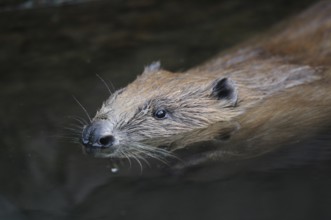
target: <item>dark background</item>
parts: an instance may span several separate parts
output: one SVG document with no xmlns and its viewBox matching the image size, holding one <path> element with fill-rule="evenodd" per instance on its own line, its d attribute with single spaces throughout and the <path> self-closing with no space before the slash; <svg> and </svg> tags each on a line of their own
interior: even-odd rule
<svg viewBox="0 0 331 220">
<path fill-rule="evenodd" d="M 112 161 L 92 158 L 82 155 L 80 146 L 65 139 L 72 134 L 64 129 L 72 123 L 71 115 L 85 116 L 71 95 L 77 96 L 92 116 L 108 95 L 107 89 L 95 75 L 98 74 L 117 88 L 123 87 L 140 73 L 145 65 L 159 59 L 164 68 L 174 71 L 181 71 L 200 64 L 221 51 L 260 33 L 312 4 L 313 0 L 295 1 L 276 0 L 268 1 L 220 0 L 196 1 L 125 0 L 103 1 L 37 1 L 8 0 L 0 2 L 0 115 L 1 119 L 0 158 L 0 219 L 195 219 L 253 219 L 331 219 L 330 186 L 331 157 L 316 146 L 330 146 L 330 135 L 324 134 L 299 148 L 284 149 L 278 152 L 245 162 L 243 170 L 241 162 L 229 164 L 217 164 L 181 175 L 175 175 L 159 171 L 157 167 L 147 168 L 141 175 L 136 163 L 130 168 L 126 166 L 117 173 L 111 173 Z"/>
</svg>

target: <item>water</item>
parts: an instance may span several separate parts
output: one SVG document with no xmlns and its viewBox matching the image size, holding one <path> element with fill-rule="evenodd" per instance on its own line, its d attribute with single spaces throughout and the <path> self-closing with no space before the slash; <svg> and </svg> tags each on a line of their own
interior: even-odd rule
<svg viewBox="0 0 331 220">
<path fill-rule="evenodd" d="M 117 161 L 91 158 L 82 154 L 80 146 L 62 138 L 68 135 L 64 128 L 70 126 L 72 114 L 86 117 L 72 97 L 76 96 L 92 116 L 109 94 L 107 89 L 96 75 L 100 75 L 106 82 L 111 81 L 115 88 L 121 88 L 131 81 L 142 71 L 145 65 L 159 59 L 164 68 L 176 71 L 185 70 L 210 58 L 218 52 L 268 28 L 274 23 L 308 5 L 310 1 L 258 1 L 253 4 L 242 1 L 208 1 L 203 3 L 199 1 L 165 1 L 142 0 L 138 1 L 93 1 L 89 3 L 25 10 L 9 10 L 0 13 L 1 40 L 0 59 L 1 106 L 0 193 L 0 219 L 191 219 L 331 219 L 330 207 L 331 159 L 329 150 L 330 136 L 326 130 L 313 140 L 257 158 L 229 163 L 212 164 L 182 173 L 174 174 L 157 168 L 160 164 L 152 164 L 152 168 L 145 167 L 142 172 L 136 162 L 122 164 Z"/>
</svg>

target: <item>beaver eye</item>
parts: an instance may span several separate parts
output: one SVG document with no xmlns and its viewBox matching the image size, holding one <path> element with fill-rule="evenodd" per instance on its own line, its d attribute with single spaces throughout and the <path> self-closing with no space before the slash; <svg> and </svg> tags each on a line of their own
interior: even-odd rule
<svg viewBox="0 0 331 220">
<path fill-rule="evenodd" d="M 154 114 L 154 117 L 157 119 L 164 119 L 167 115 L 167 114 L 166 110 L 162 109 L 157 110 Z"/>
</svg>

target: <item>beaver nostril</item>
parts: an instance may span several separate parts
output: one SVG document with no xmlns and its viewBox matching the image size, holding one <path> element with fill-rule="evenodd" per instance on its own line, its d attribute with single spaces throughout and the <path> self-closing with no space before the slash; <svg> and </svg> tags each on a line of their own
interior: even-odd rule
<svg viewBox="0 0 331 220">
<path fill-rule="evenodd" d="M 114 137 L 111 135 L 106 135 L 108 136 L 101 137 L 99 140 L 99 144 L 103 146 L 103 147 L 110 146 L 112 145 L 114 141 Z"/>
</svg>

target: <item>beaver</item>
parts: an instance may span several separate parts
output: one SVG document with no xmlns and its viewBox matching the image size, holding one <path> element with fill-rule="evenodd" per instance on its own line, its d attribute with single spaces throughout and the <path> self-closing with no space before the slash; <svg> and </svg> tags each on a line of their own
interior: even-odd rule
<svg viewBox="0 0 331 220">
<path fill-rule="evenodd" d="M 155 62 L 145 68 L 142 74 L 126 87 L 116 91 L 103 104 L 89 124 L 85 125 L 82 131 L 81 142 L 85 147 L 85 152 L 97 157 L 120 158 L 143 160 L 149 157 L 162 161 L 175 156 L 176 150 L 193 147 L 196 142 L 216 141 L 216 147 L 201 154 L 199 158 L 187 163 L 195 164 L 212 159 L 219 159 L 232 149 L 232 156 L 243 152 L 247 155 L 256 156 L 269 151 L 285 142 L 294 141 L 303 136 L 308 136 L 330 121 L 331 99 L 330 93 L 331 67 L 331 2 L 321 2 L 285 23 L 279 25 L 266 34 L 220 54 L 210 61 L 184 72 L 175 73 L 162 69 L 159 62 Z"/>
</svg>

